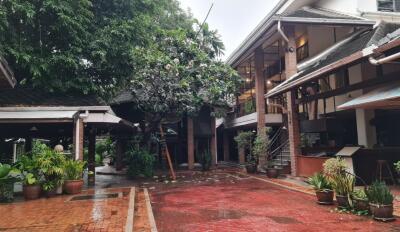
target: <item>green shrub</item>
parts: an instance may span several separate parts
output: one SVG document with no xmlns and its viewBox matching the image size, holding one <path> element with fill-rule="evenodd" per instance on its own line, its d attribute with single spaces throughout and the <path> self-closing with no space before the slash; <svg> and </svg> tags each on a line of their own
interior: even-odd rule
<svg viewBox="0 0 400 232">
<path fill-rule="evenodd" d="M 203 171 L 208 171 L 210 169 L 212 161 L 212 156 L 210 152 L 211 151 L 206 151 L 199 154 L 197 154 L 197 158 L 198 162 L 200 162 Z"/>
<path fill-rule="evenodd" d="M 85 167 L 85 162 L 78 160 L 68 160 L 64 162 L 65 179 L 68 180 L 81 180 L 83 175 L 84 165 Z"/>
<path fill-rule="evenodd" d="M 367 188 L 366 193 L 368 200 L 372 203 L 384 205 L 389 205 L 393 203 L 394 198 L 392 194 L 389 189 L 384 182 L 375 181 L 372 185 Z"/>
<path fill-rule="evenodd" d="M 22 175 L 22 179 L 24 184 L 27 185 L 35 185 L 39 183 L 41 179 L 40 171 L 38 166 L 37 157 L 37 156 L 33 154 L 29 156 L 28 155 L 24 155 L 20 156 L 16 164 L 16 166 L 20 171 Z M 35 151 L 39 152 L 39 149 Z"/>
<path fill-rule="evenodd" d="M 53 190 L 62 184 L 64 179 L 64 170 L 65 156 L 61 153 L 57 152 L 46 146 L 46 148 L 42 149 L 39 154 L 32 154 L 37 156 L 36 157 L 40 174 L 43 176 L 44 180 L 42 186 L 44 190 L 48 191 Z"/>
<path fill-rule="evenodd" d="M 368 200 L 368 197 L 364 189 L 358 189 L 354 191 L 352 195 L 354 199 L 363 200 Z"/>
<path fill-rule="evenodd" d="M 128 165 L 127 173 L 128 177 L 133 178 L 138 177 L 136 176 L 142 175 L 148 177 L 154 176 L 153 175 L 154 165 L 155 159 L 154 154 L 150 153 L 148 150 L 139 148 L 132 146 L 128 151 L 126 154 L 127 155 Z"/>
<path fill-rule="evenodd" d="M 317 191 L 331 191 L 332 189 L 332 185 L 322 173 L 315 173 L 314 175 L 308 178 L 307 182 L 311 185 L 312 185 L 314 190 Z"/>
<path fill-rule="evenodd" d="M 0 162 L 0 202 L 9 202 L 13 201 L 14 197 L 14 192 L 13 194 L 14 187 L 14 183 L 20 180 L 20 171 L 7 164 L 1 164 Z"/>
</svg>

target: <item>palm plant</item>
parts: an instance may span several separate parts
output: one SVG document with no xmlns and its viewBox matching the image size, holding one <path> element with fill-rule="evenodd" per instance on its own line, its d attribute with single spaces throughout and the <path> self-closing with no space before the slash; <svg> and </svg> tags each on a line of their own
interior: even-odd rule
<svg viewBox="0 0 400 232">
<path fill-rule="evenodd" d="M 37 155 L 37 161 L 40 172 L 44 177 L 43 189 L 47 191 L 51 191 L 58 187 L 62 185 L 64 178 L 64 170 L 65 156 L 61 153 L 54 151 L 51 148 L 47 147 L 41 153 Z"/>
<path fill-rule="evenodd" d="M 80 180 L 82 179 L 83 171 L 85 166 L 85 162 L 78 160 L 68 160 L 64 162 L 65 180 Z"/>
<path fill-rule="evenodd" d="M 321 173 L 317 173 L 312 176 L 308 178 L 307 182 L 311 185 L 312 185 L 314 190 L 323 192 L 332 191 L 332 186 L 331 184 L 325 176 Z"/>
</svg>

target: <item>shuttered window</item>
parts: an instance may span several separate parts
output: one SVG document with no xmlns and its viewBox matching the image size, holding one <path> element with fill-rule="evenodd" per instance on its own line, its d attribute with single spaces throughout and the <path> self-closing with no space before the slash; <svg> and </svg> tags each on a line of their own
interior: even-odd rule
<svg viewBox="0 0 400 232">
<path fill-rule="evenodd" d="M 377 0 L 377 5 L 378 11 L 385 12 L 400 12 L 400 0 Z"/>
</svg>

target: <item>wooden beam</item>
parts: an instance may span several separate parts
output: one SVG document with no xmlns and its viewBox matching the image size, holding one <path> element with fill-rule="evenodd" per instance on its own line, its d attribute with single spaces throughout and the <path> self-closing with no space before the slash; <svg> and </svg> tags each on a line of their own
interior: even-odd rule
<svg viewBox="0 0 400 232">
<path fill-rule="evenodd" d="M 296 104 L 300 104 L 315 100 L 324 98 L 328 98 L 357 90 L 371 87 L 388 82 L 396 81 L 399 80 L 399 76 L 400 74 L 399 72 L 395 72 L 387 75 L 381 76 L 354 84 L 352 85 L 326 92 L 303 98 L 296 101 Z"/>
</svg>

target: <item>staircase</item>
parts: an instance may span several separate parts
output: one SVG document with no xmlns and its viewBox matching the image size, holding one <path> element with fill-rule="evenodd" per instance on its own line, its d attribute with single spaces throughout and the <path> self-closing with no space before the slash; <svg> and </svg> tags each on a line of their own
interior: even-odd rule
<svg viewBox="0 0 400 232">
<path fill-rule="evenodd" d="M 280 170 L 280 174 L 290 174 L 290 157 L 289 140 L 287 134 L 287 130 L 283 129 L 283 127 L 281 127 L 275 134 L 271 140 L 268 147 L 268 158 L 267 156 L 268 167 L 271 167 L 276 168 Z"/>
</svg>

